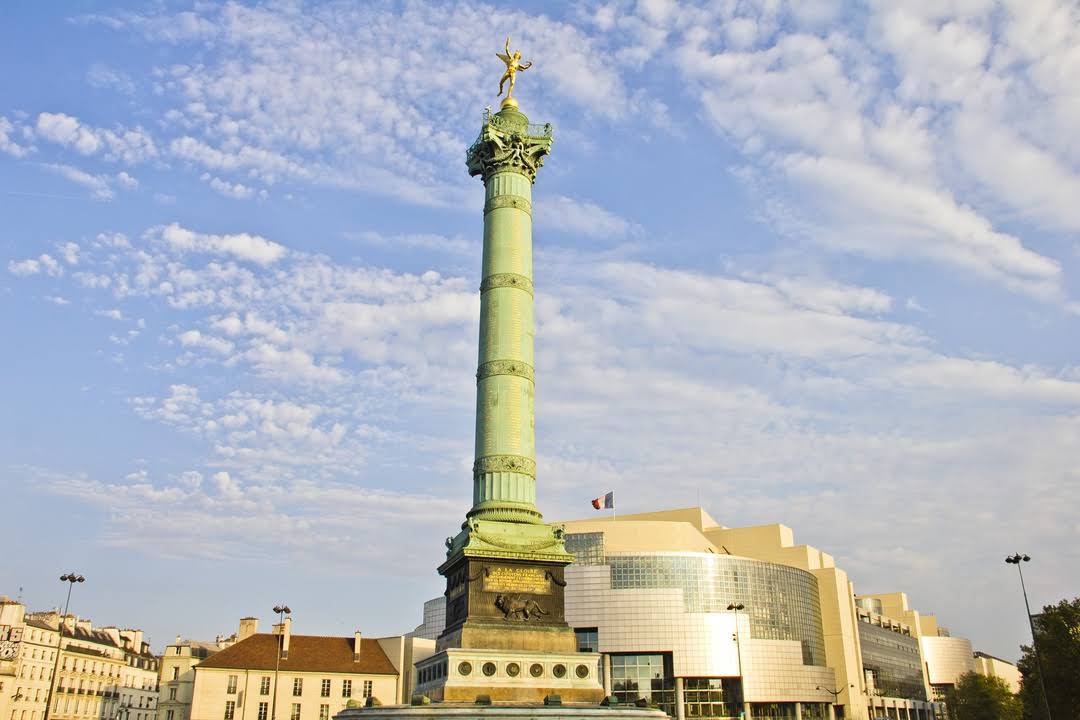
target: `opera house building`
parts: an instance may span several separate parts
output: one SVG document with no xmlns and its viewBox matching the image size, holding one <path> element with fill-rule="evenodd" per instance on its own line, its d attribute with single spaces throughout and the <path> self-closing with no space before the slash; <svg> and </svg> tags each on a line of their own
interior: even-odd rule
<svg viewBox="0 0 1080 720">
<path fill-rule="evenodd" d="M 816 720 L 931 720 L 943 716 L 940 695 L 961 673 L 975 669 L 970 643 L 939 626 L 935 618 L 910 609 L 905 594 L 855 595 L 853 583 L 827 552 L 795 544 L 791 529 L 779 524 L 737 528 L 722 527 L 699 507 L 677 510 L 565 522 L 566 547 L 576 558 L 566 569 L 565 612 L 582 652 L 600 652 L 600 675 L 606 692 L 622 702 L 657 705 L 674 718 L 774 718 Z M 425 603 L 424 622 L 413 634 L 433 638 L 441 631 L 446 607 L 441 597 Z"/>
</svg>

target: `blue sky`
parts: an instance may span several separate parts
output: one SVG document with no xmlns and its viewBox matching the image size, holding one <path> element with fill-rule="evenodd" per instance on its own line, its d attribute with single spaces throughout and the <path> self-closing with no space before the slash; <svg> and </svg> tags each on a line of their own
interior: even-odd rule
<svg viewBox="0 0 1080 720">
<path fill-rule="evenodd" d="M 1077 594 L 1080 421 L 1080 203 L 1080 8 L 1053 0 L 878 3 L 650 2 L 489 5 L 477 3 L 11 3 L 0 34 L 0 284 L 0 323 L 6 342 L 0 446 L 7 531 L 21 549 L 0 561 L 1 590 L 42 608 L 62 600 L 57 575 L 71 567 L 87 575 L 73 608 L 99 622 L 144 627 L 158 649 L 176 634 L 205 638 L 232 631 L 239 617 L 290 603 L 300 633 L 401 632 L 420 622 L 420 602 L 441 592 L 435 569 L 469 502 L 482 193 L 462 158 L 498 88 L 500 42 L 509 33 L 536 65 L 518 78 L 521 107 L 535 121 L 554 123 L 557 141 L 535 189 L 539 502 L 549 520 L 587 515 L 589 498 L 614 489 L 620 513 L 701 504 L 729 527 L 779 521 L 837 558 L 861 592 L 897 591 L 983 650 L 1012 659 L 1027 632 L 1017 581 L 1002 557 L 1026 551 L 1033 604 Z"/>
</svg>

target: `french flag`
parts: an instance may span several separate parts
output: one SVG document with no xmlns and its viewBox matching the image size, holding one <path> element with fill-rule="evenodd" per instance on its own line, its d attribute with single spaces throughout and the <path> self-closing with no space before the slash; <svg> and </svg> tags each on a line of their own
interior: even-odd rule
<svg viewBox="0 0 1080 720">
<path fill-rule="evenodd" d="M 607 492 L 604 496 L 598 497 L 592 500 L 591 503 L 594 508 L 598 510 L 603 509 L 614 509 L 614 492 Z"/>
</svg>

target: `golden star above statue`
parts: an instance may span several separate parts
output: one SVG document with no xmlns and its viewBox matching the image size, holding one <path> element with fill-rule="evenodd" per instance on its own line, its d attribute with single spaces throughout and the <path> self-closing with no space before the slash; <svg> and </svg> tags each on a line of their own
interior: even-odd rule
<svg viewBox="0 0 1080 720">
<path fill-rule="evenodd" d="M 509 106 L 516 107 L 518 103 L 511 97 L 515 86 L 517 72 L 529 69 L 533 65 L 531 61 L 521 63 L 521 51 L 510 51 L 510 39 L 508 35 L 505 46 L 505 53 L 497 53 L 498 57 L 506 64 L 506 69 L 500 79 L 499 88 L 499 96 L 502 95 L 505 83 L 509 79 L 509 87 L 502 103 L 503 107 Z"/>
</svg>

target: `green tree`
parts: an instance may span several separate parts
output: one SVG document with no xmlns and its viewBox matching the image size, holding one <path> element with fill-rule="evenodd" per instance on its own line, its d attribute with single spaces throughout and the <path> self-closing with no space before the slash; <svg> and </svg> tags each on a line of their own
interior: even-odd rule
<svg viewBox="0 0 1080 720">
<path fill-rule="evenodd" d="M 961 675 L 952 689 L 947 692 L 945 700 L 950 720 L 1022 720 L 1023 710 L 1019 698 L 1011 692 L 1005 681 L 1000 678 L 970 672 Z"/>
<path fill-rule="evenodd" d="M 1047 697 L 1053 720 L 1080 720 L 1080 597 L 1070 600 L 1063 600 L 1056 605 L 1045 606 L 1042 613 L 1033 617 L 1037 645 L 1041 658 Z M 1039 667 L 1031 646 L 1022 646 L 1022 655 L 1018 666 L 1023 677 L 1020 694 L 1026 720 L 1047 720 L 1039 676 Z"/>
</svg>

